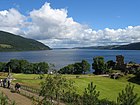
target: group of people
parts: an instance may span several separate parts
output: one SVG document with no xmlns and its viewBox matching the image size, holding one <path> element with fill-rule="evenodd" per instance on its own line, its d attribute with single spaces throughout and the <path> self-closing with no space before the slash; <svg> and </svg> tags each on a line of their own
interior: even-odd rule
<svg viewBox="0 0 140 105">
<path fill-rule="evenodd" d="M 7 88 L 5 87 L 10 88 L 11 83 L 11 79 L 5 78 L 4 79 L 0 79 L 0 86 L 5 88 Z"/>
<path fill-rule="evenodd" d="M 0 79 L 0 86 L 4 88 L 9 88 L 10 90 L 11 83 L 11 79 L 7 78 L 3 78 L 5 79 Z M 20 92 L 20 87 L 22 86 L 18 83 L 16 83 L 15 86 L 15 90 L 16 92 Z"/>
</svg>

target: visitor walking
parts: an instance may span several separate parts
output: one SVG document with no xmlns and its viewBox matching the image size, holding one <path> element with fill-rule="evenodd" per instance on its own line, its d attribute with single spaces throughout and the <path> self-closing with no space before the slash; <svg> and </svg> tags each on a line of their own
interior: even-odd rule
<svg viewBox="0 0 140 105">
<path fill-rule="evenodd" d="M 11 79 L 8 79 L 7 86 L 7 88 L 10 88 L 11 81 L 9 80 Z"/>
<path fill-rule="evenodd" d="M 20 88 L 22 86 L 18 83 L 16 83 L 15 86 L 15 91 L 19 93 L 20 92 Z"/>
<path fill-rule="evenodd" d="M 3 86 L 5 89 L 6 85 L 7 79 L 5 78 L 3 81 Z"/>
<path fill-rule="evenodd" d="M 4 80 L 0 79 L 0 85 L 2 88 L 3 81 Z"/>
</svg>

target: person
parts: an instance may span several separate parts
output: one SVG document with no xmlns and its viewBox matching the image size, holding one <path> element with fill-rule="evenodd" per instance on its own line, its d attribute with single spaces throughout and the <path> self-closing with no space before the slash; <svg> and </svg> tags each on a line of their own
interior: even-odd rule
<svg viewBox="0 0 140 105">
<path fill-rule="evenodd" d="M 21 87 L 19 83 L 16 83 L 15 86 L 15 91 L 19 93 L 20 91 L 20 87 Z"/>
<path fill-rule="evenodd" d="M 6 85 L 7 79 L 5 78 L 3 81 L 3 86 L 5 89 Z"/>
<path fill-rule="evenodd" d="M 1 78 L 0 83 L 1 88 L 2 87 L 3 81 Z"/>
<path fill-rule="evenodd" d="M 7 86 L 7 88 L 10 88 L 11 81 L 9 80 L 11 79 L 8 79 Z"/>
</svg>

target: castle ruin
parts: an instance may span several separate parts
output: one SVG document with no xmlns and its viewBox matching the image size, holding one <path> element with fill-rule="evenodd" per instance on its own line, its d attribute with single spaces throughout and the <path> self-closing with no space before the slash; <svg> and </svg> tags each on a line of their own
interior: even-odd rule
<svg viewBox="0 0 140 105">
<path fill-rule="evenodd" d="M 120 55 L 117 55 L 116 58 L 116 63 L 115 68 L 119 70 L 125 70 L 126 64 L 124 62 L 124 56 Z"/>
</svg>

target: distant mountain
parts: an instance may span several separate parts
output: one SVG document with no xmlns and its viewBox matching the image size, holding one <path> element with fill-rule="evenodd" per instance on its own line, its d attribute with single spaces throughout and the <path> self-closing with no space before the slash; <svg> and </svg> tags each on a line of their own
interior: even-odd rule
<svg viewBox="0 0 140 105">
<path fill-rule="evenodd" d="M 102 46 L 97 46 L 83 47 L 76 47 L 73 49 L 102 49 L 115 50 L 140 50 L 140 42 L 136 43 L 133 43 L 125 45 L 116 45 Z"/>
<path fill-rule="evenodd" d="M 35 40 L 22 37 L 21 36 L 12 34 L 7 32 L 1 31 L 0 32 L 0 51 L 26 51 L 41 50 L 50 50 L 50 48 L 42 43 Z"/>
<path fill-rule="evenodd" d="M 123 50 L 140 50 L 140 42 L 136 42 L 138 43 L 132 43 L 125 45 L 121 45 L 115 48 L 112 49 Z"/>
<path fill-rule="evenodd" d="M 118 45 L 110 45 L 108 46 L 95 46 L 83 47 L 76 47 L 73 49 L 112 49 L 116 47 L 118 47 Z"/>
</svg>

